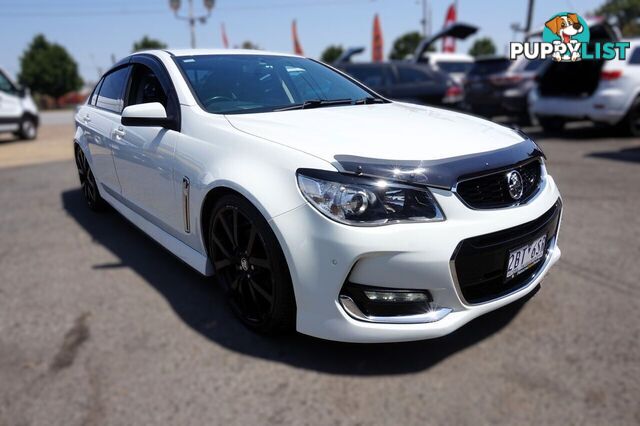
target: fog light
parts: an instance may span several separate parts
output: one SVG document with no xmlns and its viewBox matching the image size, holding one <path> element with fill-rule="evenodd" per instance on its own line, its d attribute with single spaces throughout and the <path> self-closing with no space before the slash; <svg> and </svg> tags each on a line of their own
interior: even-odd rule
<svg viewBox="0 0 640 426">
<path fill-rule="evenodd" d="M 401 303 L 424 302 L 428 302 L 429 298 L 427 294 L 422 292 L 407 292 L 405 291 L 401 292 L 381 291 L 365 290 L 364 293 L 367 298 L 372 301 L 393 302 Z"/>
</svg>

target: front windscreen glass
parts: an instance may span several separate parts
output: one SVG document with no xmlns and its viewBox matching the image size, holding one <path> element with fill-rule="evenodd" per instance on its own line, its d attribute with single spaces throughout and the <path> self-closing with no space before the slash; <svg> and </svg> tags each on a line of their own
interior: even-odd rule
<svg viewBox="0 0 640 426">
<path fill-rule="evenodd" d="M 308 59 L 293 57 L 265 55 L 200 55 L 187 57 L 177 57 L 176 62 L 182 70 L 201 106 L 208 112 L 220 114 L 232 114 L 266 112 L 303 104 L 310 101 L 350 101 L 356 102 L 374 95 L 330 68 Z"/>
</svg>

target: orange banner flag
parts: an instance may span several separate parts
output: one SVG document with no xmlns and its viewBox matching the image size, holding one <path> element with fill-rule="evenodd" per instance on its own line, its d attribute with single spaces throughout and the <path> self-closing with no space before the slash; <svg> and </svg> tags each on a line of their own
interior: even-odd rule
<svg viewBox="0 0 640 426">
<path fill-rule="evenodd" d="M 373 62 L 382 62 L 384 59 L 384 53 L 383 38 L 381 26 L 379 16 L 376 14 L 374 18 L 373 36 L 372 51 L 372 58 Z"/>
<path fill-rule="evenodd" d="M 221 25 L 222 39 L 224 48 L 227 49 L 229 48 L 229 43 L 228 38 L 226 32 L 225 25 L 223 22 Z"/>
<path fill-rule="evenodd" d="M 298 35 L 297 28 L 297 24 L 295 20 L 294 20 L 292 24 L 292 33 L 294 48 L 294 53 L 297 55 L 304 56 L 304 53 L 299 40 Z"/>
<path fill-rule="evenodd" d="M 446 27 L 456 22 L 457 18 L 457 12 L 456 8 L 455 4 L 451 4 L 447 11 L 444 27 Z M 456 49 L 455 39 L 451 37 L 444 37 L 442 43 L 442 52 L 449 53 L 454 53 Z"/>
</svg>

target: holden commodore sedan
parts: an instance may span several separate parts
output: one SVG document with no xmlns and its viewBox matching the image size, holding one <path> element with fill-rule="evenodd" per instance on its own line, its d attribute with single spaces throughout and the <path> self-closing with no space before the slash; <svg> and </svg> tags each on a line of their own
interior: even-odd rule
<svg viewBox="0 0 640 426">
<path fill-rule="evenodd" d="M 291 330 L 326 339 L 355 342 L 381 342 L 425 339 L 446 335 L 479 316 L 523 298 L 537 288 L 548 270 L 561 257 L 557 242 L 562 206 L 560 195 L 539 147 L 523 134 L 485 120 L 445 110 L 390 101 L 337 70 L 316 61 L 296 56 L 254 51 L 189 50 L 185 51 L 151 51 L 126 57 L 106 73 L 76 115 L 75 154 L 81 186 L 89 208 L 100 211 L 108 204 L 199 273 L 213 277 L 225 290 L 232 309 L 246 326 L 263 333 L 279 333 Z"/>
</svg>

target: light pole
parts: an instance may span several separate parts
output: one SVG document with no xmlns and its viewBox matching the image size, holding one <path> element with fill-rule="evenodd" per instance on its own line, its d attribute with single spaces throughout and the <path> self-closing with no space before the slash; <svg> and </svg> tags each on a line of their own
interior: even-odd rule
<svg viewBox="0 0 640 426">
<path fill-rule="evenodd" d="M 195 27 L 196 22 L 199 22 L 204 25 L 210 16 L 215 4 L 215 0 L 203 0 L 204 5 L 207 10 L 207 14 L 205 15 L 195 16 L 193 9 L 193 0 L 188 0 L 189 5 L 188 10 L 188 16 L 182 16 L 177 13 L 181 6 L 181 0 L 169 0 L 170 7 L 174 12 L 177 19 L 188 21 L 190 27 L 191 39 L 191 48 L 196 48 Z"/>
</svg>

